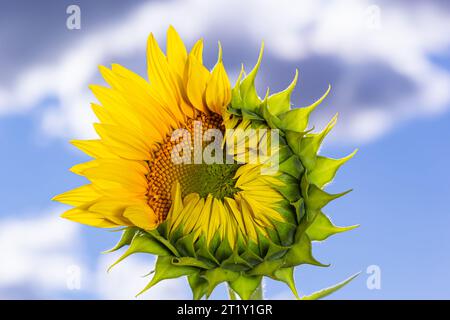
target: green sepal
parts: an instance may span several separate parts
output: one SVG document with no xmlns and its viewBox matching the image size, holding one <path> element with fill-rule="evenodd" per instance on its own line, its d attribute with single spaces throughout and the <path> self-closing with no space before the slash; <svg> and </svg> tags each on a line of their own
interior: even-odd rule
<svg viewBox="0 0 450 320">
<path fill-rule="evenodd" d="M 261 257 L 252 251 L 251 250 L 247 250 L 240 254 L 241 257 L 251 265 L 254 266 L 264 261 Z"/>
<path fill-rule="evenodd" d="M 242 104 L 243 104 L 242 99 L 240 92 L 240 85 L 242 77 L 245 74 L 243 65 L 241 65 L 241 70 L 237 79 L 236 83 L 231 92 L 231 107 L 228 108 L 231 110 L 230 113 L 240 116 L 241 114 L 240 112 Z M 233 111 L 235 110 L 239 110 L 239 113 L 234 113 Z"/>
<path fill-rule="evenodd" d="M 230 106 L 227 108 L 227 112 L 233 115 L 235 115 L 241 117 L 242 117 L 242 111 L 240 109 L 236 109 Z"/>
<path fill-rule="evenodd" d="M 260 256 L 264 257 L 267 253 L 268 252 L 270 243 L 269 242 L 268 236 L 264 234 L 259 230 L 257 230 L 257 236 L 258 240 L 259 252 Z"/>
<path fill-rule="evenodd" d="M 281 174 L 276 178 L 282 182 L 283 182 L 282 185 L 278 185 L 273 187 L 280 192 L 288 201 L 293 202 L 297 201 L 301 196 L 299 187 L 298 186 L 298 180 L 291 176 L 287 174 Z"/>
<path fill-rule="evenodd" d="M 349 283 L 360 274 L 360 272 L 355 274 L 343 281 L 335 285 L 321 290 L 307 296 L 304 296 L 299 299 L 301 300 L 317 300 L 325 297 L 335 292 L 343 287 Z"/>
<path fill-rule="evenodd" d="M 303 198 L 301 198 L 297 201 L 290 204 L 295 208 L 295 209 L 297 221 L 297 224 L 300 224 L 301 219 L 305 216 L 305 211 L 304 202 Z"/>
<path fill-rule="evenodd" d="M 295 224 L 287 222 L 276 222 L 274 225 L 275 228 L 277 233 L 278 233 L 278 237 L 280 241 L 280 245 L 283 246 L 288 246 L 292 245 L 295 239 L 295 236 L 297 227 Z"/>
<path fill-rule="evenodd" d="M 298 78 L 298 70 L 296 69 L 295 75 L 293 80 L 289 86 L 284 90 L 280 92 L 276 93 L 272 95 L 268 98 L 268 107 L 270 111 L 273 115 L 278 115 L 286 112 L 290 110 L 291 104 L 290 98 L 293 91 L 296 85 Z"/>
<path fill-rule="evenodd" d="M 245 240 L 242 241 L 245 243 L 245 246 L 242 251 L 239 251 L 239 253 L 242 253 L 246 251 L 247 250 L 251 251 L 256 254 L 260 256 L 261 256 L 261 253 L 259 245 L 253 240 L 249 239 Z"/>
<path fill-rule="evenodd" d="M 265 255 L 265 260 L 271 261 L 275 260 L 280 259 L 285 255 L 290 248 L 290 246 L 285 246 L 276 244 L 273 242 L 269 240 L 269 246 L 267 251 Z"/>
<path fill-rule="evenodd" d="M 206 296 L 209 297 L 216 286 L 223 282 L 229 281 L 233 281 L 233 280 L 238 278 L 239 277 L 239 273 L 233 271 L 220 268 L 216 268 L 214 269 L 206 270 L 201 276 L 208 281 L 208 286 L 206 292 Z"/>
<path fill-rule="evenodd" d="M 286 138 L 279 136 L 280 142 L 279 147 L 277 152 L 278 154 L 278 159 L 279 163 L 281 163 L 287 160 L 294 154 L 291 149 L 287 144 Z"/>
<path fill-rule="evenodd" d="M 236 250 L 231 254 L 231 256 L 222 262 L 221 265 L 222 268 L 225 269 L 237 272 L 241 271 L 245 271 L 251 269 L 252 265 L 240 256 Z"/>
<path fill-rule="evenodd" d="M 194 233 L 192 232 L 180 238 L 176 241 L 175 246 L 177 248 L 178 252 L 180 252 L 181 256 L 185 256 L 196 257 L 196 254 L 194 246 Z"/>
<path fill-rule="evenodd" d="M 252 111 L 245 110 L 247 109 L 242 109 L 242 118 L 245 120 L 250 120 L 263 121 L 266 120 L 257 113 Z"/>
<path fill-rule="evenodd" d="M 206 244 L 206 240 L 204 235 L 201 235 L 199 239 L 197 240 L 195 244 L 196 252 L 197 257 L 201 257 L 209 261 L 218 265 L 220 264 L 220 263 L 210 251 L 207 246 Z"/>
<path fill-rule="evenodd" d="M 310 133 L 305 135 L 301 141 L 298 155 L 299 155 L 303 164 L 308 170 L 312 170 L 314 168 L 316 161 L 318 152 L 323 141 L 325 137 L 334 126 L 337 121 L 337 115 L 335 115 L 322 132 L 315 134 Z"/>
<path fill-rule="evenodd" d="M 329 265 L 322 264 L 313 257 L 312 252 L 312 245 L 310 240 L 308 236 L 303 231 L 300 236 L 288 251 L 285 256 L 284 260 L 285 262 L 284 267 L 292 267 L 303 264 L 309 264 L 324 267 L 328 267 Z"/>
<path fill-rule="evenodd" d="M 161 256 L 167 256 L 172 253 L 162 244 L 146 234 L 142 233 L 136 233 L 131 242 L 128 248 L 123 255 L 108 268 L 108 272 L 116 265 L 123 260 L 129 256 L 136 253 L 146 253 Z"/>
<path fill-rule="evenodd" d="M 286 173 L 297 179 L 299 179 L 304 170 L 303 166 L 300 160 L 297 155 L 292 155 L 292 156 L 283 162 L 279 165 L 279 171 Z"/>
<path fill-rule="evenodd" d="M 260 107 L 260 113 L 264 119 L 267 123 L 268 126 L 272 129 L 278 129 L 282 127 L 282 124 L 280 119 L 275 115 L 271 113 L 266 104 L 262 104 Z M 280 136 L 282 135 L 280 132 Z"/>
<path fill-rule="evenodd" d="M 205 294 L 206 296 L 208 286 L 208 282 L 205 278 L 201 276 L 201 272 L 197 272 L 188 276 L 188 282 L 190 286 L 191 290 L 193 294 L 193 299 L 196 300 L 200 300 Z"/>
<path fill-rule="evenodd" d="M 211 269 L 215 267 L 216 267 L 216 265 L 209 263 L 205 261 L 190 257 L 173 257 L 171 263 L 175 266 L 188 266 L 195 267 L 203 269 Z"/>
<path fill-rule="evenodd" d="M 172 259 L 177 257 L 169 256 L 158 256 L 155 267 L 155 272 L 153 277 L 144 289 L 135 296 L 138 296 L 146 291 L 158 283 L 163 280 L 170 279 L 178 278 L 178 277 L 191 275 L 198 272 L 198 268 L 190 266 L 180 266 L 172 264 Z"/>
<path fill-rule="evenodd" d="M 341 227 L 335 226 L 325 214 L 320 211 L 316 216 L 314 220 L 311 224 L 306 230 L 306 232 L 311 241 L 322 241 L 335 234 L 345 232 L 356 228 L 360 225 L 356 225 L 345 227 Z"/>
<path fill-rule="evenodd" d="M 232 253 L 233 251 L 228 241 L 228 239 L 225 239 L 221 241 L 219 246 L 215 252 L 214 255 L 219 262 L 221 262 L 228 258 Z"/>
<path fill-rule="evenodd" d="M 283 262 L 282 260 L 273 260 L 269 261 L 263 261 L 245 274 L 253 276 L 257 275 L 266 276 L 273 274 L 277 269 L 278 269 L 282 266 Z"/>
<path fill-rule="evenodd" d="M 262 276 L 248 276 L 241 274 L 233 281 L 228 281 L 228 282 L 230 286 L 241 298 L 241 299 L 246 300 L 250 299 L 253 294 L 261 283 Z"/>
<path fill-rule="evenodd" d="M 296 298 L 297 299 L 301 299 L 300 298 L 297 291 L 294 278 L 294 267 L 289 267 L 287 268 L 280 268 L 274 271 L 272 275 L 270 277 L 274 279 L 275 280 L 280 281 L 286 283 L 293 293 Z"/>
<path fill-rule="evenodd" d="M 307 208 L 312 210 L 324 208 L 329 202 L 345 195 L 352 191 L 352 189 L 346 191 L 341 193 L 335 194 L 330 194 L 321 189 L 315 185 L 311 184 L 308 189 L 308 195 L 305 199 L 305 203 Z"/>
<path fill-rule="evenodd" d="M 138 231 L 139 233 L 139 229 L 134 227 L 130 227 L 123 230 L 122 234 L 120 239 L 114 247 L 101 253 L 110 253 L 114 252 L 131 243 L 133 238 Z"/>
<path fill-rule="evenodd" d="M 280 120 L 282 125 L 281 129 L 286 130 L 297 132 L 303 132 L 307 128 L 310 114 L 327 96 L 332 86 L 329 86 L 327 90 L 322 97 L 315 102 L 309 106 L 302 108 L 298 108 L 290 110 L 284 113 L 279 115 Z"/>
<path fill-rule="evenodd" d="M 262 43 L 257 63 L 251 72 L 241 81 L 239 86 L 240 96 L 242 100 L 242 105 L 241 109 L 256 112 L 258 107 L 262 102 L 257 93 L 255 85 L 255 81 L 261 62 L 264 49 L 264 43 Z"/>
<path fill-rule="evenodd" d="M 173 246 L 171 242 L 162 236 L 161 236 L 157 230 L 153 230 L 151 231 L 147 231 L 147 235 L 148 234 L 156 240 L 158 241 L 166 247 L 172 254 L 176 256 L 180 256 L 180 255 L 177 249 Z"/>
<path fill-rule="evenodd" d="M 303 138 L 307 133 L 308 132 L 299 132 L 289 131 L 285 131 L 286 140 L 288 145 L 292 150 L 294 154 L 299 155 L 301 151 L 301 141 Z"/>
<path fill-rule="evenodd" d="M 343 158 L 339 159 L 335 159 L 318 156 L 316 162 L 314 169 L 309 172 L 308 177 L 309 181 L 314 184 L 321 189 L 325 185 L 331 182 L 334 178 L 338 170 L 341 166 L 355 155 L 357 151 L 357 149 L 349 155 Z"/>
</svg>

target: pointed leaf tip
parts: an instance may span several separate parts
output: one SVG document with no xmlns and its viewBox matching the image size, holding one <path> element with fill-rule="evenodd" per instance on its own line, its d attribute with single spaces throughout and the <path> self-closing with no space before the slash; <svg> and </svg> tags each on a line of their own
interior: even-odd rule
<svg viewBox="0 0 450 320">
<path fill-rule="evenodd" d="M 358 276 L 361 272 L 358 272 L 345 280 L 335 285 L 321 290 L 307 296 L 304 296 L 299 299 L 303 300 L 317 300 L 325 297 L 335 292 L 343 287 L 349 283 Z"/>
<path fill-rule="evenodd" d="M 322 212 L 319 212 L 316 216 L 311 224 L 306 231 L 307 234 L 311 241 L 322 241 L 335 234 L 344 232 L 352 230 L 358 227 L 360 225 L 355 225 L 344 227 L 335 226 L 332 222 L 329 217 Z"/>
<path fill-rule="evenodd" d="M 272 95 L 268 98 L 268 107 L 270 112 L 274 115 L 278 115 L 286 112 L 290 110 L 291 104 L 291 95 L 297 83 L 298 77 L 298 69 L 296 69 L 295 75 L 293 80 L 288 87 L 284 90 L 280 92 L 276 93 Z"/>
<path fill-rule="evenodd" d="M 355 149 L 352 153 L 347 156 L 340 159 L 336 159 L 328 158 L 322 156 L 318 156 L 314 168 L 310 172 L 308 176 L 309 181 L 314 184 L 321 189 L 325 185 L 331 182 L 334 178 L 337 172 L 340 167 L 354 156 L 359 149 Z"/>
<path fill-rule="evenodd" d="M 242 81 L 239 86 L 240 95 L 242 99 L 242 108 L 254 112 L 258 108 L 261 102 L 256 90 L 255 83 L 256 76 L 259 70 L 262 59 L 264 48 L 264 42 L 262 42 L 260 51 L 258 59 L 256 64 L 252 70 Z"/>
</svg>

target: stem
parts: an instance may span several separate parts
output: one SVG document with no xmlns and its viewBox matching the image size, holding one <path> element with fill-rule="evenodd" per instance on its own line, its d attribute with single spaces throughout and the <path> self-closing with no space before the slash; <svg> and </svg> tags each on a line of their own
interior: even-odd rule
<svg viewBox="0 0 450 320">
<path fill-rule="evenodd" d="M 252 295 L 250 299 L 253 300 L 264 300 L 263 293 L 262 279 L 260 283 L 258 286 L 255 291 Z"/>
<path fill-rule="evenodd" d="M 237 300 L 236 294 L 231 287 L 227 284 L 228 292 L 230 300 Z"/>
<path fill-rule="evenodd" d="M 258 286 L 251 296 L 250 299 L 251 300 L 264 300 L 262 280 Z M 237 300 L 237 296 L 233 289 L 227 284 L 228 292 L 230 301 L 231 300 Z"/>
</svg>

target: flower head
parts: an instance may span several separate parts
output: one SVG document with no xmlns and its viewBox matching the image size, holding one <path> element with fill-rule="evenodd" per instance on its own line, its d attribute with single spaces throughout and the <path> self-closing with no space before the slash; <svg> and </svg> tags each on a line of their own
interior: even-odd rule
<svg viewBox="0 0 450 320">
<path fill-rule="evenodd" d="M 56 196 L 55 200 L 73 206 L 62 217 L 81 223 L 101 228 L 126 227 L 115 250 L 127 245 L 128 249 L 118 262 L 136 251 L 158 255 L 154 276 L 145 290 L 164 279 L 187 276 L 195 298 L 209 296 L 218 283 L 225 282 L 245 300 L 255 294 L 263 276 L 286 282 L 297 296 L 293 278 L 293 267 L 305 263 L 322 266 L 311 254 L 311 241 L 323 239 L 354 227 L 335 227 L 321 210 L 328 202 L 345 194 L 328 194 L 322 188 L 334 178 L 339 167 L 355 154 L 340 159 L 332 159 L 317 155 L 321 142 L 337 121 L 335 116 L 321 133 L 313 133 L 308 128 L 308 116 L 325 98 L 329 90 L 316 102 L 307 107 L 291 109 L 290 97 L 297 80 L 297 72 L 291 85 L 284 91 L 260 98 L 255 90 L 255 80 L 262 57 L 262 48 L 256 67 L 247 75 L 242 71 L 233 90 L 222 62 L 222 50 L 220 46 L 217 63 L 210 72 L 202 63 L 203 42 L 199 40 L 189 53 L 174 28 L 170 27 L 167 36 L 167 53 L 163 54 L 152 34 L 147 42 L 148 81 L 119 65 L 99 69 L 110 87 L 90 86 L 100 103 L 91 106 L 100 121 L 94 125 L 99 136 L 97 140 L 72 141 L 74 145 L 92 157 L 91 161 L 77 165 L 71 169 L 75 173 L 86 177 L 91 183 Z"/>
</svg>

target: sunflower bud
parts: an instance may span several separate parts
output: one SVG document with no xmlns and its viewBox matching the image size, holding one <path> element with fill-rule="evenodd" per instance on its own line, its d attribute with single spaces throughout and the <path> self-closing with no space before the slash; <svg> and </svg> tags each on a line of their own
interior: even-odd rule
<svg viewBox="0 0 450 320">
<path fill-rule="evenodd" d="M 188 53 L 174 29 L 169 27 L 168 35 L 167 56 L 162 53 L 153 37 L 149 38 L 148 53 L 149 83 L 120 66 L 100 70 L 112 88 L 92 87 L 101 104 L 92 106 L 101 122 L 96 128 L 101 140 L 78 141 L 74 144 L 93 157 L 93 161 L 73 167 L 73 171 L 87 177 L 92 183 L 56 197 L 58 201 L 75 206 L 62 216 L 75 221 L 100 227 L 125 226 L 121 239 L 112 251 L 128 247 L 116 263 L 135 253 L 146 253 L 158 256 L 153 277 L 142 293 L 163 280 L 187 276 L 194 298 L 209 297 L 217 285 L 224 282 L 243 299 L 260 298 L 262 277 L 268 277 L 286 283 L 298 299 L 293 275 L 295 266 L 307 264 L 326 267 L 312 256 L 312 241 L 322 241 L 332 235 L 355 228 L 334 226 L 321 210 L 331 201 L 348 193 L 328 194 L 323 188 L 332 181 L 337 171 L 355 152 L 341 159 L 326 158 L 317 154 L 323 140 L 336 123 L 336 116 L 320 133 L 312 133 L 308 125 L 309 115 L 326 97 L 331 88 L 316 102 L 307 107 L 291 109 L 290 97 L 297 81 L 298 73 L 286 90 L 260 98 L 255 87 L 255 79 L 262 59 L 263 47 L 256 65 L 245 77 L 243 69 L 232 90 L 222 62 L 222 52 L 219 46 L 219 58 L 211 72 L 203 66 L 201 41 Z M 341 283 L 305 298 L 320 298 L 338 289 L 350 281 L 352 277 Z"/>
</svg>

